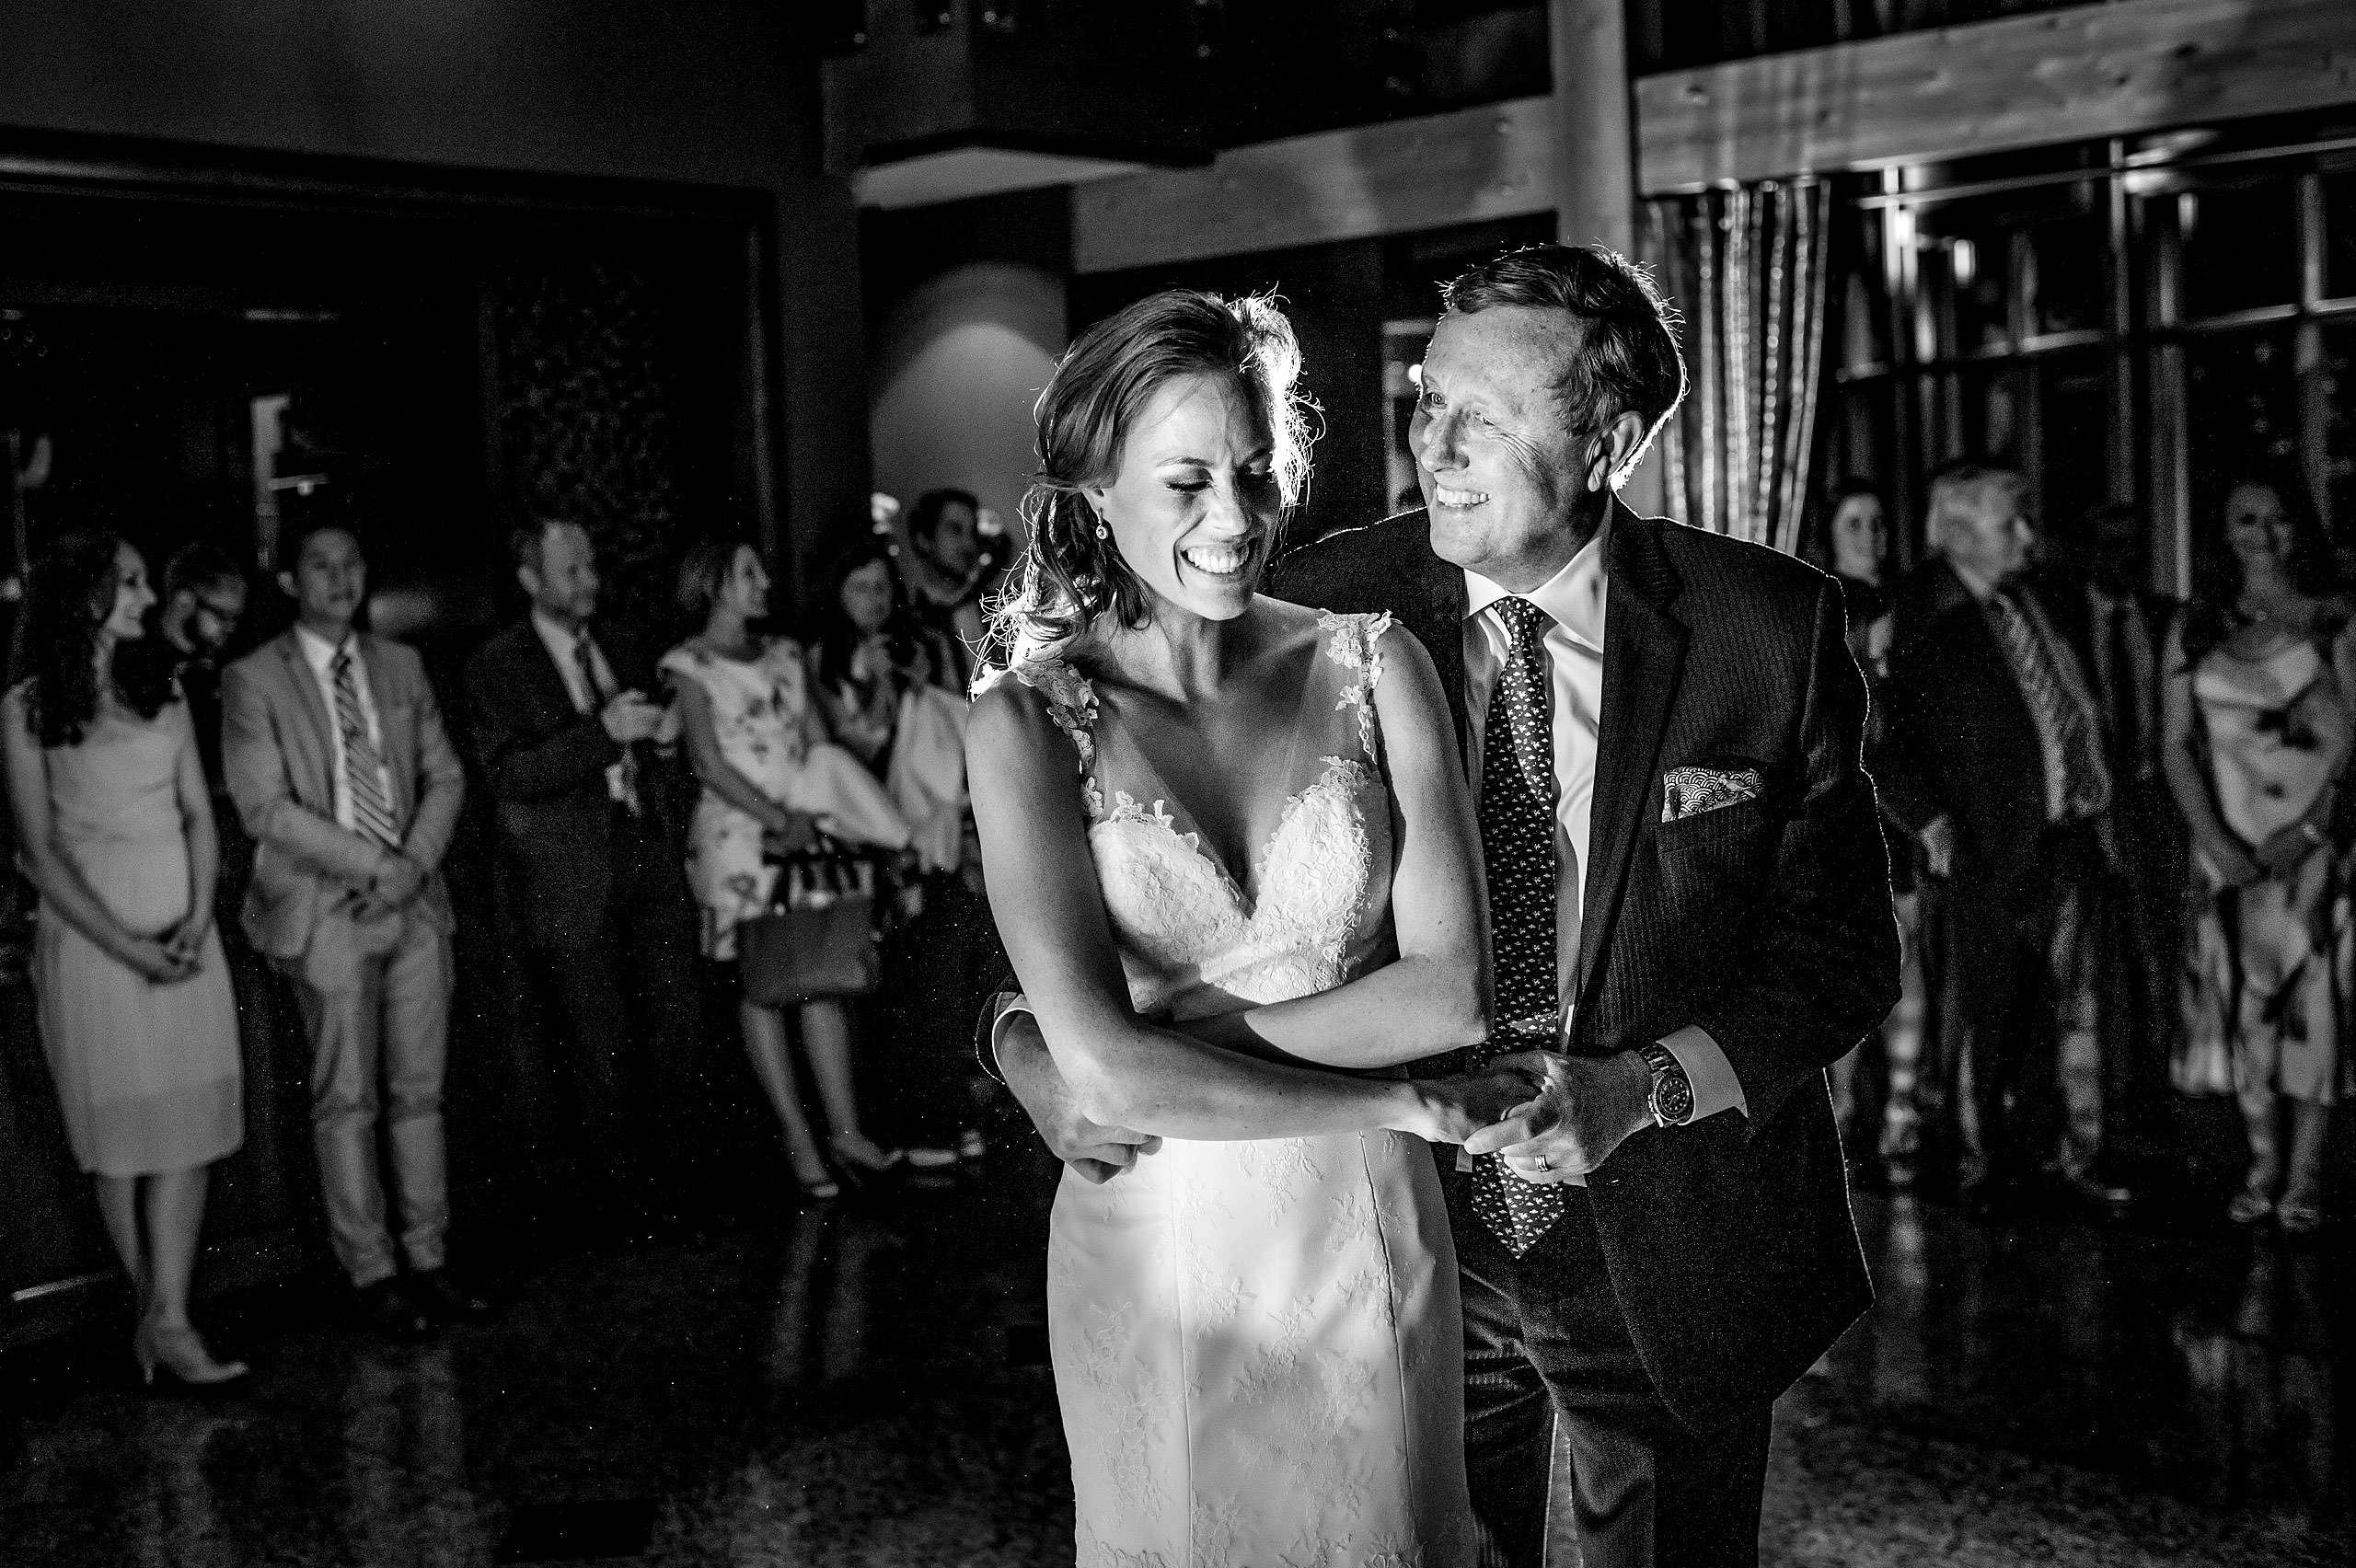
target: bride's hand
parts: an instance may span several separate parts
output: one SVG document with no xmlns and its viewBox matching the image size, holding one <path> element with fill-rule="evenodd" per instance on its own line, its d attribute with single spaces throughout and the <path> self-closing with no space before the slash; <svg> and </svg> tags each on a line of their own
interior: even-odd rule
<svg viewBox="0 0 2356 1568">
<path fill-rule="evenodd" d="M 1476 1131 L 1497 1123 L 1517 1107 L 1528 1102 L 1536 1091 L 1530 1078 L 1513 1071 L 1486 1071 L 1447 1079 L 1419 1080 L 1410 1086 L 1420 1102 L 1416 1124 L 1403 1128 L 1429 1142 L 1461 1144 Z"/>
</svg>

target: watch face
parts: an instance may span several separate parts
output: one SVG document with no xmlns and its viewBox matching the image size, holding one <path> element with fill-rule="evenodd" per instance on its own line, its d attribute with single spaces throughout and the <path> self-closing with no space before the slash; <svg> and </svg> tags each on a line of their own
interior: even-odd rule
<svg viewBox="0 0 2356 1568">
<path fill-rule="evenodd" d="M 1689 1080 L 1680 1073 L 1664 1075 L 1657 1083 L 1654 1095 L 1657 1113 L 1660 1119 L 1670 1124 L 1681 1124 L 1689 1117 L 1693 1108 L 1693 1099 Z"/>
</svg>

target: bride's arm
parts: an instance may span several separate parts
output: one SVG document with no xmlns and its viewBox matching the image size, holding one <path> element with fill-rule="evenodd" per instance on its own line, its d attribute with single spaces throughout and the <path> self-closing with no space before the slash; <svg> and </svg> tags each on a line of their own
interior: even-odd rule
<svg viewBox="0 0 2356 1568">
<path fill-rule="evenodd" d="M 1078 805 L 1071 744 L 1054 726 L 1038 695 L 1006 680 L 976 702 L 967 732 L 967 764 L 994 917 L 1055 1064 L 1082 1112 L 1094 1122 L 1194 1140 L 1258 1139 L 1390 1128 L 1440 1141 L 1459 1141 L 1487 1116 L 1469 1120 L 1455 1091 L 1401 1080 L 1354 1078 L 1311 1067 L 1258 1060 L 1149 1024 L 1132 1009 Z"/>
<path fill-rule="evenodd" d="M 1400 955 L 1396 961 L 1333 990 L 1181 1026 L 1189 1035 L 1227 1048 L 1340 1067 L 1376 1068 L 1414 1061 L 1475 1042 L 1485 1036 L 1490 991 L 1490 955 L 1477 821 L 1457 754 L 1442 688 L 1427 653 L 1412 635 L 1395 628 L 1383 639 L 1383 674 L 1373 694 L 1388 761 L 1395 846 L 1391 903 Z"/>
</svg>

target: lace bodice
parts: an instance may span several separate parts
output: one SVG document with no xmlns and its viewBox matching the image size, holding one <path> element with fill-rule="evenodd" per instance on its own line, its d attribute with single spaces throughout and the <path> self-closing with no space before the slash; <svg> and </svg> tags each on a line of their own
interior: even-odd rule
<svg viewBox="0 0 2356 1568">
<path fill-rule="evenodd" d="M 1340 985 L 1384 955 L 1389 942 L 1390 814 L 1372 695 L 1380 674 L 1380 641 L 1391 617 L 1326 614 L 1320 617 L 1320 654 L 1313 660 L 1292 750 L 1313 762 L 1317 771 L 1289 793 L 1250 877 L 1257 900 L 1183 827 L 1149 766 L 1124 760 L 1125 774 L 1107 778 L 1098 737 L 1104 718 L 1087 677 L 1058 659 L 1017 666 L 1013 674 L 1044 696 L 1056 722 L 1075 744 L 1099 885 L 1119 941 L 1133 1003 L 1139 1012 L 1192 1019 L 1320 992 Z"/>
</svg>

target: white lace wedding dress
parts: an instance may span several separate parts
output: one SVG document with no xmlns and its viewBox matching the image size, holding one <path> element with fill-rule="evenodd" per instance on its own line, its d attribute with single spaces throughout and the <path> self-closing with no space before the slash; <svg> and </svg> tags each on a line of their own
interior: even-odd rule
<svg viewBox="0 0 2356 1568">
<path fill-rule="evenodd" d="M 1101 1187 L 1066 1172 L 1053 1209 L 1048 1260 L 1050 1346 L 1074 1474 L 1079 1568 L 1459 1568 L 1474 1559 L 1462 1458 L 1461 1334 L 1454 1254 L 1431 1150 L 1410 1136 L 1378 1131 L 1299 1139 L 1225 1142 L 1171 1141 Z M 1263 847 L 1256 903 L 1181 824 L 1145 759 L 1074 669 L 1055 660 L 1017 666 L 1077 747 L 1097 872 L 1137 1009 L 1184 1020 L 1328 990 L 1393 956 L 1388 901 L 1392 833 L 1371 698 L 1385 617 L 1324 616 L 1289 759 L 1274 756 L 1299 784 Z"/>
</svg>

